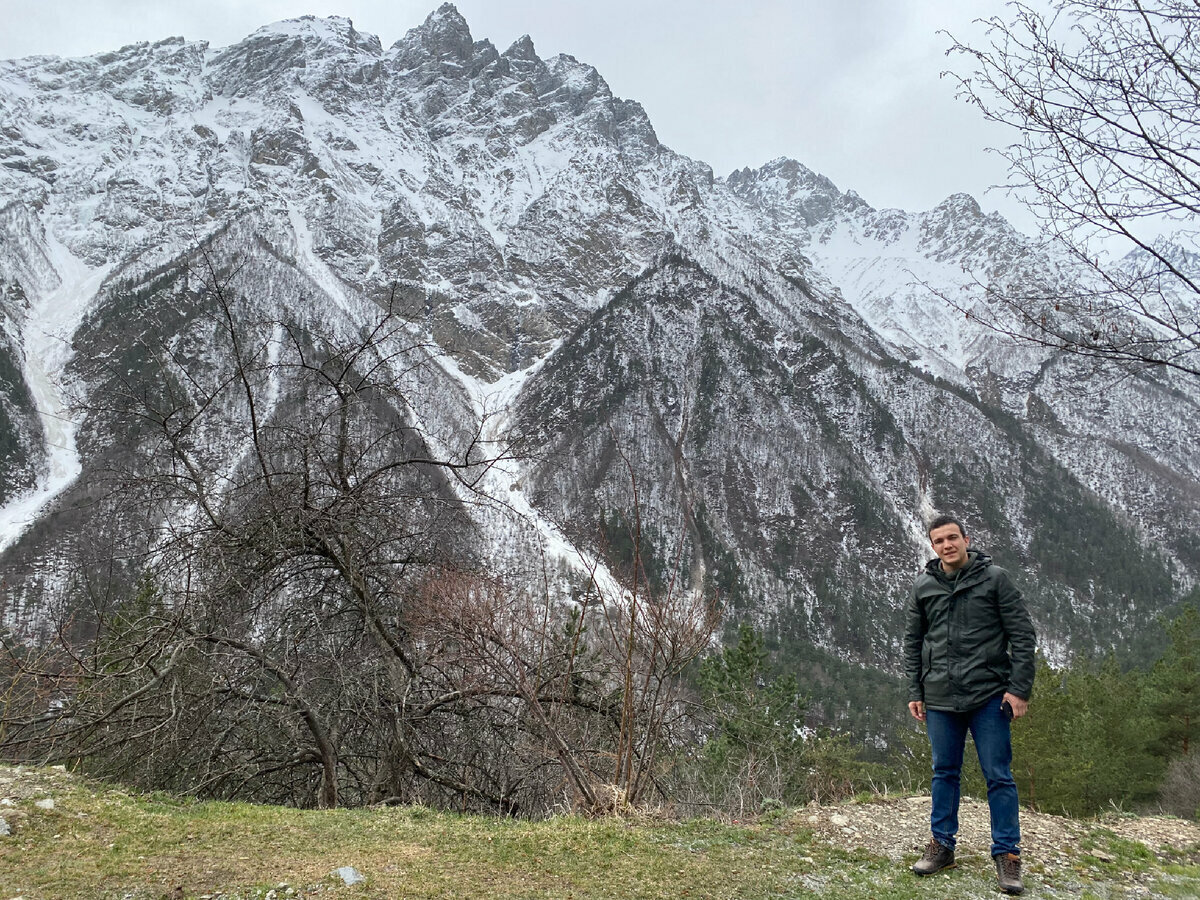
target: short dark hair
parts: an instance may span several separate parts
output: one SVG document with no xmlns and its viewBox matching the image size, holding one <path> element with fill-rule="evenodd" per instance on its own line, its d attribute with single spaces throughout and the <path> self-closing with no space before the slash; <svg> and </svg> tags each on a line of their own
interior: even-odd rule
<svg viewBox="0 0 1200 900">
<path fill-rule="evenodd" d="M 961 534 L 965 537 L 967 533 L 960 520 L 953 515 L 945 514 L 937 516 L 928 522 L 926 529 L 927 536 L 928 538 L 933 530 L 952 524 L 957 526 Z"/>
</svg>

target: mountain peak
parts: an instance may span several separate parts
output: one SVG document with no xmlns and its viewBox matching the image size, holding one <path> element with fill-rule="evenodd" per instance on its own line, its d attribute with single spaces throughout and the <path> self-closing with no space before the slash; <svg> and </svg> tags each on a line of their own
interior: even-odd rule
<svg viewBox="0 0 1200 900">
<path fill-rule="evenodd" d="M 340 16 L 322 17 L 306 15 L 269 24 L 258 29 L 238 43 L 219 50 L 209 62 L 206 74 L 207 87 L 217 94 L 227 96 L 248 96 L 261 90 L 276 91 L 283 85 L 303 83 L 313 90 L 321 82 L 340 84 L 343 79 L 355 79 L 363 68 L 376 65 L 383 51 L 378 36 L 358 32 L 349 18 Z"/>
<path fill-rule="evenodd" d="M 375 35 L 359 33 L 355 28 L 351 19 L 343 16 L 320 17 L 311 15 L 306 15 L 295 18 L 282 20 L 261 27 L 251 34 L 248 39 L 280 37 L 292 37 L 311 40 L 354 51 L 365 51 L 377 56 L 381 49 L 380 41 Z"/>
<path fill-rule="evenodd" d="M 425 22 L 426 25 L 432 22 L 448 21 L 466 26 L 466 21 L 453 2 L 444 2 L 427 16 Z"/>
<path fill-rule="evenodd" d="M 531 36 L 526 34 L 519 38 L 504 52 L 503 56 L 513 59 L 530 61 L 534 61 L 538 59 Z"/>
<path fill-rule="evenodd" d="M 765 209 L 778 211 L 791 210 L 786 216 L 797 214 L 807 227 L 828 221 L 838 212 L 846 213 L 869 205 L 857 194 L 852 192 L 844 193 L 827 177 L 790 158 L 780 157 L 766 163 L 759 169 L 742 168 L 731 173 L 725 182 L 735 193 Z"/>
<path fill-rule="evenodd" d="M 963 192 L 958 192 L 948 197 L 935 207 L 934 211 L 939 211 L 965 213 L 973 217 L 982 217 L 982 210 L 977 200 L 970 194 Z"/>
<path fill-rule="evenodd" d="M 393 45 L 400 63 L 414 63 L 422 57 L 464 63 L 470 61 L 473 55 L 473 40 L 466 20 L 452 3 L 446 2 L 431 13 L 420 26 L 411 30 Z"/>
<path fill-rule="evenodd" d="M 794 159 L 787 157 L 779 157 L 763 165 L 758 172 L 759 178 L 780 178 L 788 182 L 793 191 L 799 188 L 819 188 L 827 192 L 840 193 L 836 185 L 828 178 Z"/>
</svg>

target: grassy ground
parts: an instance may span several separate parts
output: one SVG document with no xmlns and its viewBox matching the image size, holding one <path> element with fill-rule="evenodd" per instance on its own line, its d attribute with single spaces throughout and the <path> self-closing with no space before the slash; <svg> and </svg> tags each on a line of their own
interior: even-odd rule
<svg viewBox="0 0 1200 900">
<path fill-rule="evenodd" d="M 52 770 L 0 768 L 0 813 L 12 833 L 0 837 L 0 900 L 72 900 L 76 898 L 256 898 L 279 900 L 289 897 L 367 898 L 782 898 L 786 897 L 905 898 L 999 896 L 987 860 L 918 882 L 902 864 L 863 850 L 843 851 L 802 826 L 806 813 L 782 814 L 754 825 L 563 817 L 541 822 L 453 815 L 420 808 L 316 811 L 226 803 L 201 803 L 156 795 L 137 795 Z M 1192 853 L 1164 859 L 1135 842 L 1115 843 L 1097 830 L 1095 846 L 1079 848 L 1080 872 L 1092 873 L 1069 885 L 1030 884 L 1031 896 L 1124 897 L 1119 878 L 1096 868 L 1150 867 L 1151 896 L 1200 897 L 1200 858 Z M 349 887 L 334 870 L 354 866 L 366 879 Z"/>
</svg>

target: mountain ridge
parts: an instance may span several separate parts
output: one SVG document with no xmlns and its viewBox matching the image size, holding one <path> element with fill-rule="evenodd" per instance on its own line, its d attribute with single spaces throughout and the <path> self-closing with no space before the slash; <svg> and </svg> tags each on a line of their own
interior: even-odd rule
<svg viewBox="0 0 1200 900">
<path fill-rule="evenodd" d="M 1169 375 L 1117 376 L 1060 355 L 1011 345 L 977 322 L 1001 315 L 982 288 L 1030 279 L 1074 284 L 1081 274 L 960 194 L 921 214 L 879 209 L 791 159 L 715 178 L 710 167 L 663 146 L 639 103 L 615 97 L 597 70 L 563 53 L 542 61 L 527 34 L 500 53 L 446 3 L 388 48 L 345 18 L 306 18 L 265 26 L 227 49 L 172 38 L 73 61 L 41 57 L 0 64 L 0 323 L 0 370 L 21 373 L 0 399 L 0 448 L 14 461 L 0 490 L 9 581 L 8 620 L 67 579 L 91 479 L 117 459 L 140 460 L 147 448 L 125 444 L 103 412 L 109 365 L 131 346 L 204 346 L 201 281 L 221 270 L 249 319 L 316 326 L 346 338 L 387 304 L 405 315 L 430 357 L 415 414 L 432 446 L 454 447 L 482 425 L 481 397 L 496 395 L 549 452 L 511 471 L 535 531 L 567 555 L 559 522 L 577 523 L 576 542 L 590 543 L 598 516 L 632 504 L 614 455 L 619 448 L 657 477 L 647 514 L 667 555 L 666 536 L 690 521 L 683 546 L 698 585 L 736 596 L 740 611 L 850 658 L 890 668 L 903 586 L 924 551 L 919 518 L 936 507 L 962 510 L 979 538 L 1025 570 L 1031 590 L 1044 593 L 1046 646 L 1059 655 L 1129 638 L 1107 634 L 1095 615 L 1132 607 L 1150 615 L 1167 608 L 1200 573 L 1200 503 L 1191 487 L 1200 481 L 1195 387 Z M 172 360 L 149 350 L 121 376 L 153 382 Z M 1086 577 L 1091 566 L 1150 571 L 1145 587 L 1112 574 L 1113 589 Z M 195 357 L 214 374 L 230 362 L 227 349 L 215 344 Z M 1100 535 L 1131 545 L 1096 561 L 1086 546 Z M 582 427 L 573 398 L 592 402 L 597 413 Z M 1057 536 L 1075 508 L 1079 536 Z M 511 557 L 500 527 L 490 552 Z M 29 529 L 38 501 L 51 516 Z M 966 320 L 939 293 L 979 315 Z M 1063 508 L 1052 518 L 1037 490 Z"/>
</svg>

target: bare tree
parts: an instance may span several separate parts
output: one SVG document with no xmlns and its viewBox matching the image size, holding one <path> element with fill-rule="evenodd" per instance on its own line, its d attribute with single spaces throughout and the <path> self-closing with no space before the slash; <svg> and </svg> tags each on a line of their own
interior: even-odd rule
<svg viewBox="0 0 1200 900">
<path fill-rule="evenodd" d="M 658 753 L 682 716 L 679 679 L 686 666 L 708 649 L 722 615 L 717 598 L 692 588 L 682 570 L 684 545 L 691 514 L 685 503 L 682 526 L 662 584 L 648 577 L 645 561 L 641 501 L 637 474 L 626 453 L 616 445 L 627 472 L 632 494 L 631 548 L 632 557 L 621 598 L 603 597 L 602 612 L 612 670 L 622 678 L 622 699 L 615 765 L 611 779 L 616 803 L 640 804 L 654 784 Z"/>
<path fill-rule="evenodd" d="M 404 603 L 427 568 L 469 562 L 472 529 L 465 505 L 485 501 L 478 482 L 504 451 L 490 452 L 477 432 L 435 442 L 421 425 L 408 392 L 432 363 L 429 351 L 395 310 L 395 295 L 359 327 L 321 332 L 312 323 L 255 320 L 251 304 L 237 292 L 238 271 L 223 272 L 202 252 L 202 282 L 189 301 L 202 310 L 194 326 L 226 362 L 206 367 L 183 334 L 146 335 L 144 357 L 159 361 L 155 378 L 113 380 L 126 388 L 110 393 L 98 414 L 136 437 L 145 451 L 112 476 L 112 503 L 129 523 L 126 552 L 144 576 L 140 590 L 97 590 L 65 613 L 59 635 L 63 664 L 54 671 L 32 668 L 11 657 L 21 676 L 54 686 L 62 700 L 47 711 L 25 707 L 7 722 L 5 752 L 89 760 L 107 772 L 200 792 L 334 807 L 348 786 L 357 800 L 371 793 L 374 765 L 348 764 L 346 756 L 397 759 L 422 778 L 437 776 L 404 746 L 406 706 L 419 672 L 403 627 Z M 375 725 L 392 721 L 385 737 Z"/>
<path fill-rule="evenodd" d="M 510 586 L 499 579 L 448 573 L 430 580 L 423 603 L 409 603 L 411 631 L 426 650 L 429 665 L 447 678 L 444 689 L 425 704 L 427 709 L 449 704 L 462 710 L 463 718 L 495 723 L 491 731 L 520 743 L 520 750 L 470 766 L 473 784 L 489 783 L 510 802 L 517 803 L 516 789 L 522 794 L 520 808 L 548 809 L 558 784 L 575 809 L 594 816 L 645 803 L 655 789 L 664 800 L 663 760 L 695 736 L 693 711 L 685 701 L 684 669 L 710 647 L 722 614 L 714 596 L 680 586 L 682 537 L 664 581 L 648 577 L 643 559 L 638 482 L 630 467 L 633 502 L 629 537 L 633 560 L 622 568 L 609 559 L 607 569 L 617 573 L 617 582 L 603 574 L 595 555 L 577 550 L 590 578 L 573 601 Z"/>
<path fill-rule="evenodd" d="M 103 413 L 150 450 L 113 473 L 113 503 L 127 523 L 126 551 L 140 580 L 123 588 L 121 566 L 64 606 L 54 647 L 30 658 L 12 641 L 2 669 L 13 692 L 0 720 L 0 753 L 26 759 L 83 761 L 95 772 L 148 786 L 201 794 L 317 806 L 414 801 L 507 813 L 544 814 L 565 800 L 590 814 L 644 801 L 686 709 L 681 700 L 683 667 L 708 647 L 719 620 L 717 605 L 670 572 L 664 581 L 647 578 L 641 555 L 640 500 L 632 466 L 634 559 L 619 588 L 599 577 L 594 555 L 575 602 L 488 574 L 471 553 L 479 538 L 466 507 L 491 501 L 479 491 L 483 475 L 511 451 L 484 443 L 480 430 L 436 441 L 419 423 L 411 394 L 431 356 L 389 302 L 360 328 L 322 334 L 313 324 L 253 318 L 235 271 L 219 273 L 206 257 L 198 327 L 226 361 L 206 365 L 178 332 L 160 336 L 144 356 L 163 361 L 151 382 L 128 380 Z"/>
<path fill-rule="evenodd" d="M 998 150 L 1010 164 L 1010 188 L 1033 211 L 1049 236 L 1079 263 L 1081 278 L 1039 278 L 1020 284 L 986 285 L 988 295 L 1007 315 L 983 314 L 983 325 L 1029 343 L 1140 368 L 1165 368 L 1200 377 L 1200 283 L 1195 222 L 1200 206 L 1200 10 L 1193 0 L 1054 0 L 1048 5 L 1012 2 L 1010 16 L 988 19 L 988 41 L 978 48 L 956 41 L 951 50 L 971 61 L 973 72 L 953 74 L 964 98 L 978 107 L 986 118 L 1017 130 L 1017 140 Z M 1114 263 L 1102 258 L 1114 247 L 1129 255 Z"/>
</svg>

